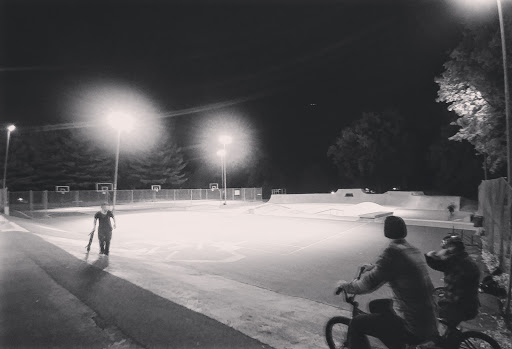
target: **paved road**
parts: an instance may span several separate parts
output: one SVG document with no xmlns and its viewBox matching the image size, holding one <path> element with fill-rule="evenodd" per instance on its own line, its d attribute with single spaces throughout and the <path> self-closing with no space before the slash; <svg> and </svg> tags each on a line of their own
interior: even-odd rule
<svg viewBox="0 0 512 349">
<path fill-rule="evenodd" d="M 270 347 L 200 313 L 195 312 L 105 271 L 109 268 L 109 258 L 86 255 L 84 259 L 79 259 L 41 237 L 9 222 L 0 221 L 1 272 L 0 277 L 0 347 L 5 348 L 167 348 L 266 348 Z"/>
<path fill-rule="evenodd" d="M 86 299 L 88 294 L 108 290 L 111 282 L 125 291 L 119 298 L 124 304 L 150 293 L 160 297 L 158 302 L 170 307 L 168 300 L 197 311 L 276 348 L 324 348 L 323 327 L 328 318 L 342 312 L 340 299 L 332 294 L 334 283 L 340 279 L 351 279 L 358 265 L 372 260 L 388 242 L 382 235 L 382 224 L 299 218 L 262 216 L 232 212 L 188 212 L 163 210 L 158 212 L 118 212 L 118 229 L 114 231 L 110 257 L 107 266 L 102 259 L 98 259 L 96 241 L 89 256 L 84 254 L 88 231 L 92 228 L 92 212 L 43 220 L 15 220 L 19 225 L 36 234 L 30 238 L 46 242 L 49 250 L 45 255 L 57 275 L 68 275 L 62 283 L 95 309 L 102 309 L 103 305 Z M 145 332 L 154 324 L 136 322 L 140 310 L 113 315 L 118 307 L 113 307 L 106 318 L 134 338 L 139 338 L 137 332 Z M 409 240 L 426 252 L 439 246 L 439 242 L 448 230 L 442 229 L 410 226 Z M 83 261 L 96 266 L 99 274 L 92 276 L 98 286 L 90 289 L 90 280 L 71 282 L 74 276 L 66 272 L 65 265 L 84 265 Z M 389 290 L 384 287 L 371 298 L 390 296 Z M 433 281 L 440 285 L 440 273 L 432 272 Z M 369 296 L 361 298 L 364 307 Z M 142 304 L 152 304 L 152 300 Z"/>
</svg>

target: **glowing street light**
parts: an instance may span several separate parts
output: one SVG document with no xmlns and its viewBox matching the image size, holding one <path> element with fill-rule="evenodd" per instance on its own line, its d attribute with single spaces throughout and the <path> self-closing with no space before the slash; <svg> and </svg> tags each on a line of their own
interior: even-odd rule
<svg viewBox="0 0 512 349">
<path fill-rule="evenodd" d="M 115 168 L 113 190 L 113 206 L 112 210 L 114 211 L 115 209 L 117 193 L 118 168 L 119 164 L 120 142 L 121 136 L 122 131 L 129 132 L 133 129 L 133 118 L 129 115 L 124 114 L 120 113 L 114 113 L 109 115 L 108 120 L 109 125 L 114 128 L 117 132 L 117 140 L 116 151 Z"/>
<path fill-rule="evenodd" d="M 227 181 L 226 176 L 227 178 L 226 169 L 226 157 L 227 153 L 226 150 L 226 145 L 231 144 L 232 140 L 231 136 L 225 135 L 221 135 L 219 138 L 220 143 L 223 145 L 223 149 L 218 152 L 222 159 L 222 168 L 224 192 L 224 205 L 228 204 L 227 203 Z"/>
<path fill-rule="evenodd" d="M 230 144 L 231 144 L 232 140 L 232 137 L 225 135 L 223 135 L 219 137 L 219 139 L 220 143 L 224 145 L 225 148 L 225 145 Z"/>
</svg>

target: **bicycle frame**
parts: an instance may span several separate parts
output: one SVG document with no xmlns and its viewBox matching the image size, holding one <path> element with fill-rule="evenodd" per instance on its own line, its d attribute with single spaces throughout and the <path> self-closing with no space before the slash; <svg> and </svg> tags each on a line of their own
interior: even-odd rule
<svg viewBox="0 0 512 349">
<path fill-rule="evenodd" d="M 414 349 L 420 348 L 424 344 L 429 343 L 434 343 L 436 347 L 447 349 L 474 348 L 481 348 L 477 343 L 481 344 L 485 343 L 492 349 L 501 349 L 498 342 L 488 335 L 478 331 L 464 331 L 456 325 L 448 323 L 445 319 L 438 318 L 439 323 L 446 327 L 444 333 L 440 334 L 435 338 L 428 339 L 421 343 L 407 343 L 407 348 Z M 359 304 L 355 299 L 357 295 L 349 294 L 343 289 L 338 289 L 336 294 L 343 292 L 345 302 L 352 305 L 351 318 L 344 316 L 337 316 L 330 319 L 326 326 L 326 336 L 327 342 L 330 348 L 338 348 L 337 344 L 334 340 L 333 331 L 333 327 L 339 325 L 344 326 L 345 329 L 348 329 L 353 318 L 359 315 L 368 313 L 359 308 Z M 348 334 L 346 331 L 344 336 L 342 347 L 347 347 L 349 340 Z M 356 279 L 360 279 L 360 277 L 364 271 L 364 267 L 360 269 Z"/>
<path fill-rule="evenodd" d="M 355 302 L 356 295 L 354 294 L 349 295 L 344 289 L 340 290 L 343 292 L 345 302 L 351 305 L 352 305 L 352 318 L 353 318 L 358 315 L 362 314 L 366 314 L 366 312 L 365 312 L 359 308 L 359 304 L 356 300 Z M 355 279 L 359 280 L 364 271 L 364 267 L 360 267 L 357 275 Z"/>
</svg>

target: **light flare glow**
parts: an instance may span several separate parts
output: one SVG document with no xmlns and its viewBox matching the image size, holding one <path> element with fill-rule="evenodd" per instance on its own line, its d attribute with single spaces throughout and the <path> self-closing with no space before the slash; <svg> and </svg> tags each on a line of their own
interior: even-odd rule
<svg viewBox="0 0 512 349">
<path fill-rule="evenodd" d="M 128 114 L 127 114 L 115 112 L 111 113 L 108 117 L 108 122 L 110 126 L 119 131 L 129 132 L 132 131 L 134 123 L 134 119 Z"/>
<path fill-rule="evenodd" d="M 232 137 L 227 135 L 221 135 L 219 138 L 220 143 L 224 145 L 227 145 L 232 143 Z"/>
<path fill-rule="evenodd" d="M 225 110 L 205 115 L 193 127 L 200 132 L 190 135 L 191 143 L 196 145 L 198 154 L 208 167 L 212 174 L 217 172 L 218 158 L 211 150 L 222 148 L 224 144 L 227 151 L 225 159 L 227 168 L 230 173 L 243 169 L 250 164 L 251 158 L 254 152 L 258 148 L 257 129 L 242 110 Z"/>
<path fill-rule="evenodd" d="M 115 148 L 116 132 L 123 131 L 121 152 L 125 152 L 134 154 L 150 150 L 159 143 L 165 129 L 162 124 L 161 110 L 154 101 L 147 97 L 145 93 L 136 87 L 113 81 L 106 81 L 100 80 L 82 84 L 74 89 L 68 101 L 66 112 L 71 121 L 75 123 L 85 122 L 93 126 L 82 129 L 83 135 L 92 140 L 98 145 L 107 150 Z"/>
</svg>

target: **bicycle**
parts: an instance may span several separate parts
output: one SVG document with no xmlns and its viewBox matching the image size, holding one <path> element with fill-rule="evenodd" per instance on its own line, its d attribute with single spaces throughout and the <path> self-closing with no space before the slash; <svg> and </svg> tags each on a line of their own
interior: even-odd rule
<svg viewBox="0 0 512 349">
<path fill-rule="evenodd" d="M 417 348 L 428 343 L 432 343 L 436 348 L 451 349 L 501 349 L 500 345 L 491 337 L 481 332 L 475 331 L 464 331 L 455 325 L 449 324 L 443 319 L 438 318 L 439 322 L 446 327 L 444 333 L 433 339 L 420 344 L 412 345 L 408 344 L 406 348 Z M 352 307 L 352 317 L 340 316 L 335 316 L 328 321 L 325 328 L 325 334 L 328 345 L 330 349 L 334 349 L 349 348 L 347 332 L 350 324 L 351 318 L 361 314 L 367 314 L 359 308 L 359 304 L 355 299 L 355 295 L 350 295 L 344 290 L 342 290 L 345 302 L 349 303 Z M 436 300 L 443 295 L 444 287 L 439 287 L 434 290 L 434 296 Z M 365 268 L 360 268 L 356 279 L 359 279 Z"/>
</svg>

